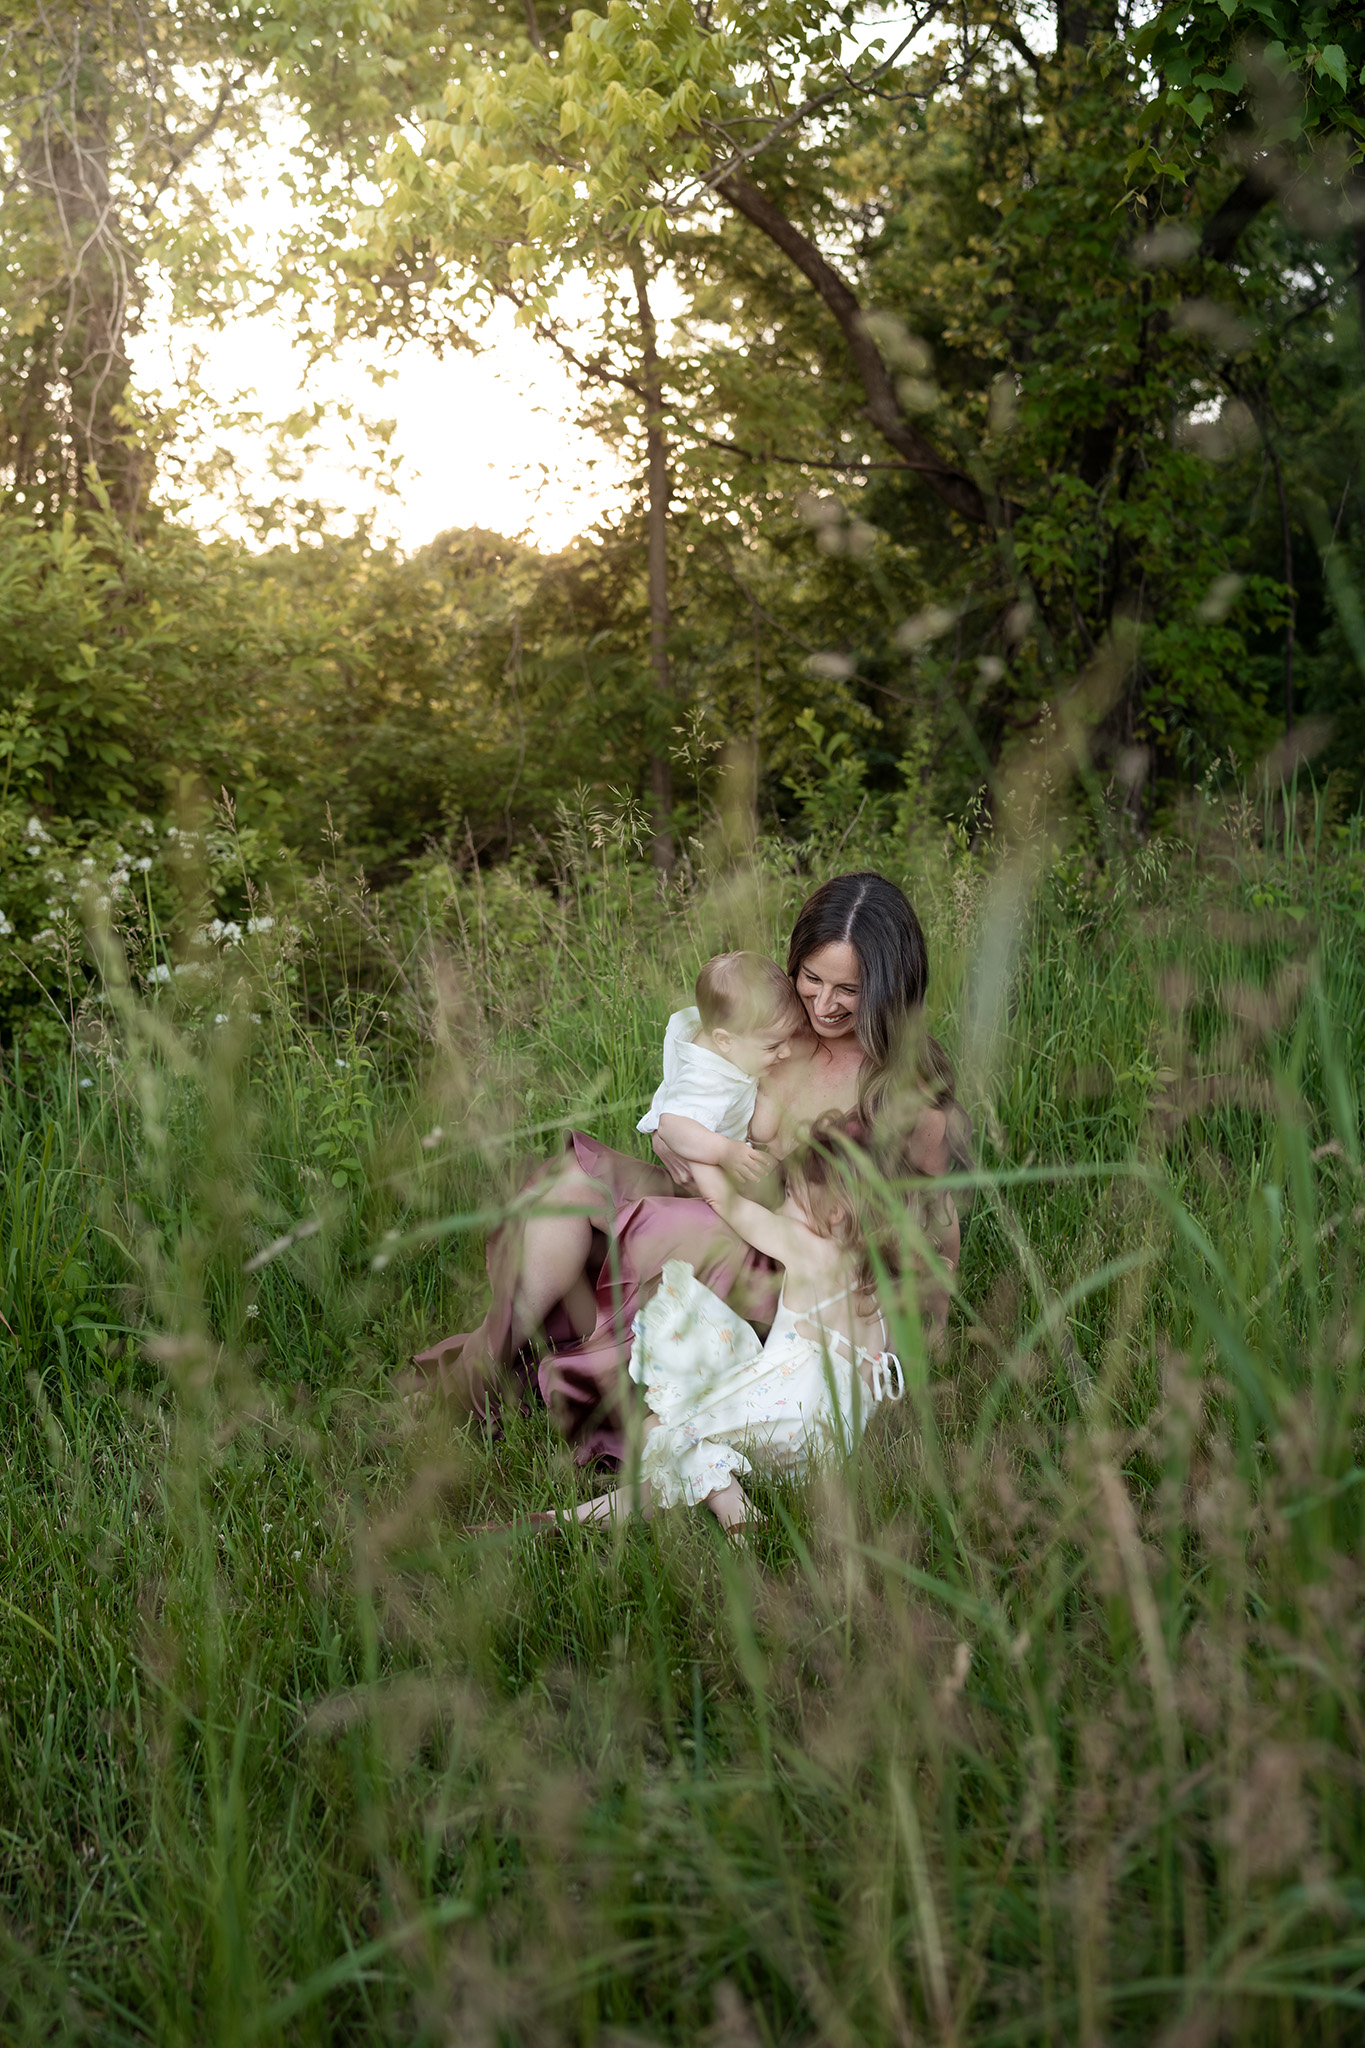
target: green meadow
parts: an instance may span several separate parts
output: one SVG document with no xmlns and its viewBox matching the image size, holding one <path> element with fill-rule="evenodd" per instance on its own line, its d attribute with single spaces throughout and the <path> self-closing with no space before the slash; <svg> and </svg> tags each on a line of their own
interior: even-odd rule
<svg viewBox="0 0 1365 2048">
<path fill-rule="evenodd" d="M 372 897 L 342 859 L 170 981 L 127 975 L 115 934 L 95 932 L 103 984 L 75 983 L 44 1057 L 7 1058 L 0 1121 L 4 1486 L 0 1498 L 0 2029 L 10 2042 L 847 2044 L 1350 2043 L 1365 2025 L 1365 1745 L 1360 1457 L 1365 1225 L 1358 1088 L 1365 1028 L 1365 842 L 1319 795 L 1268 791 L 1207 799 L 1160 838 L 1097 862 L 1078 840 L 955 834 L 704 846 L 672 884 L 637 862 L 629 825 L 563 816 L 549 871 L 429 866 L 399 890 Z M 401 1398 L 407 1352 L 480 1313 L 483 1233 L 566 1125 L 633 1147 L 667 1014 L 707 953 L 729 937 L 778 950 L 813 879 L 869 862 L 907 884 L 931 940 L 931 1019 L 955 1057 L 976 1135 L 959 1291 L 945 1348 L 928 1355 L 908 1301 L 896 1324 L 909 1387 L 849 1469 L 760 1491 L 764 1528 L 732 1549 L 702 1513 L 536 1539 L 466 1527 L 593 1492 L 540 1409 L 489 1432 Z"/>
</svg>

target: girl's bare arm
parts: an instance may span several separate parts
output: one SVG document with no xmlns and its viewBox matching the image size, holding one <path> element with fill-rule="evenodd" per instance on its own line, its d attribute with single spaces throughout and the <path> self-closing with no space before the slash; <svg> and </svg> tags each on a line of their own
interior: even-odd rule
<svg viewBox="0 0 1365 2048">
<path fill-rule="evenodd" d="M 785 1266 L 823 1254 L 825 1242 L 791 1217 L 769 1211 L 736 1191 L 722 1171 L 696 1162 L 692 1167 L 698 1191 L 727 1224 L 748 1244 Z"/>
</svg>

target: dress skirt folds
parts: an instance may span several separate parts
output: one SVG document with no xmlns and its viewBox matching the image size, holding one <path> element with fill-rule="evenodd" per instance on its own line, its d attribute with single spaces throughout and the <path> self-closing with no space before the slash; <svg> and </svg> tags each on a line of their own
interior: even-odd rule
<svg viewBox="0 0 1365 2048">
<path fill-rule="evenodd" d="M 780 1284 L 773 1263 L 749 1247 L 699 1198 L 680 1195 L 662 1166 L 614 1150 L 585 1134 L 572 1132 L 566 1142 L 581 1169 L 607 1192 L 615 1208 L 611 1234 L 594 1229 L 587 1276 L 596 1293 L 597 1321 L 588 1336 L 577 1337 L 561 1305 L 552 1308 L 545 1322 L 546 1348 L 537 1360 L 528 1346 L 514 1357 L 511 1347 L 512 1294 L 521 1261 L 522 1223 L 515 1218 L 491 1233 L 485 1257 L 493 1297 L 489 1320 L 490 1348 L 504 1370 L 526 1394 L 536 1389 L 574 1446 L 580 1464 L 602 1457 L 620 1462 L 626 1454 L 624 1405 L 631 1389 L 627 1373 L 635 1317 L 655 1291 L 668 1261 L 684 1260 L 701 1283 L 751 1322 L 771 1323 Z M 461 1385 L 460 1358 L 467 1337 L 458 1333 L 416 1355 L 414 1363 L 449 1387 Z"/>
<path fill-rule="evenodd" d="M 644 1389 L 655 1426 L 645 1437 L 639 1473 L 663 1507 L 694 1506 L 756 1466 L 771 1472 L 800 1473 L 824 1455 L 847 1456 L 856 1446 L 880 1395 L 863 1382 L 856 1358 L 843 1355 L 839 1338 L 820 1334 L 815 1316 L 795 1313 L 781 1301 L 767 1343 L 761 1343 L 753 1328 L 699 1281 L 685 1262 L 668 1261 L 659 1288 L 638 1315 L 629 1373 Z"/>
</svg>

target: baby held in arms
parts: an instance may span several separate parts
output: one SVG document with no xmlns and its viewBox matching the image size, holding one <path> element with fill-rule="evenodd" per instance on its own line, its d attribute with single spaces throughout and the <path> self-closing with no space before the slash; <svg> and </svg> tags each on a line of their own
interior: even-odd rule
<svg viewBox="0 0 1365 2048">
<path fill-rule="evenodd" d="M 792 982 L 775 961 L 751 951 L 732 951 L 707 961 L 696 980 L 696 1006 L 672 1014 L 666 1029 L 663 1058 L 664 1077 L 638 1130 L 659 1137 L 688 1163 L 719 1168 L 736 1184 L 750 1184 L 767 1174 L 772 1162 L 761 1149 L 778 1134 L 778 1110 L 761 1090 L 762 1077 L 788 1056 L 790 1043 L 806 1019 Z"/>
</svg>

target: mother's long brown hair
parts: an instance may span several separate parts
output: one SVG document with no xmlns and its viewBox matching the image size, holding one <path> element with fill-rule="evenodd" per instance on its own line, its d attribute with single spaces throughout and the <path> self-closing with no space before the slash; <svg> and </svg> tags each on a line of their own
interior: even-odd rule
<svg viewBox="0 0 1365 2048">
<path fill-rule="evenodd" d="M 835 876 L 816 889 L 799 912 L 792 931 L 787 967 L 794 984 L 804 960 L 827 944 L 850 944 L 859 963 L 859 988 L 854 1030 L 867 1060 L 859 1092 L 859 1111 L 868 1121 L 884 1106 L 890 1091 L 917 1093 L 921 1102 L 942 1106 L 954 1100 L 955 1083 L 952 1065 L 944 1048 L 924 1029 L 923 1008 L 928 986 L 928 955 L 922 927 L 904 891 L 873 870 Z"/>
</svg>

